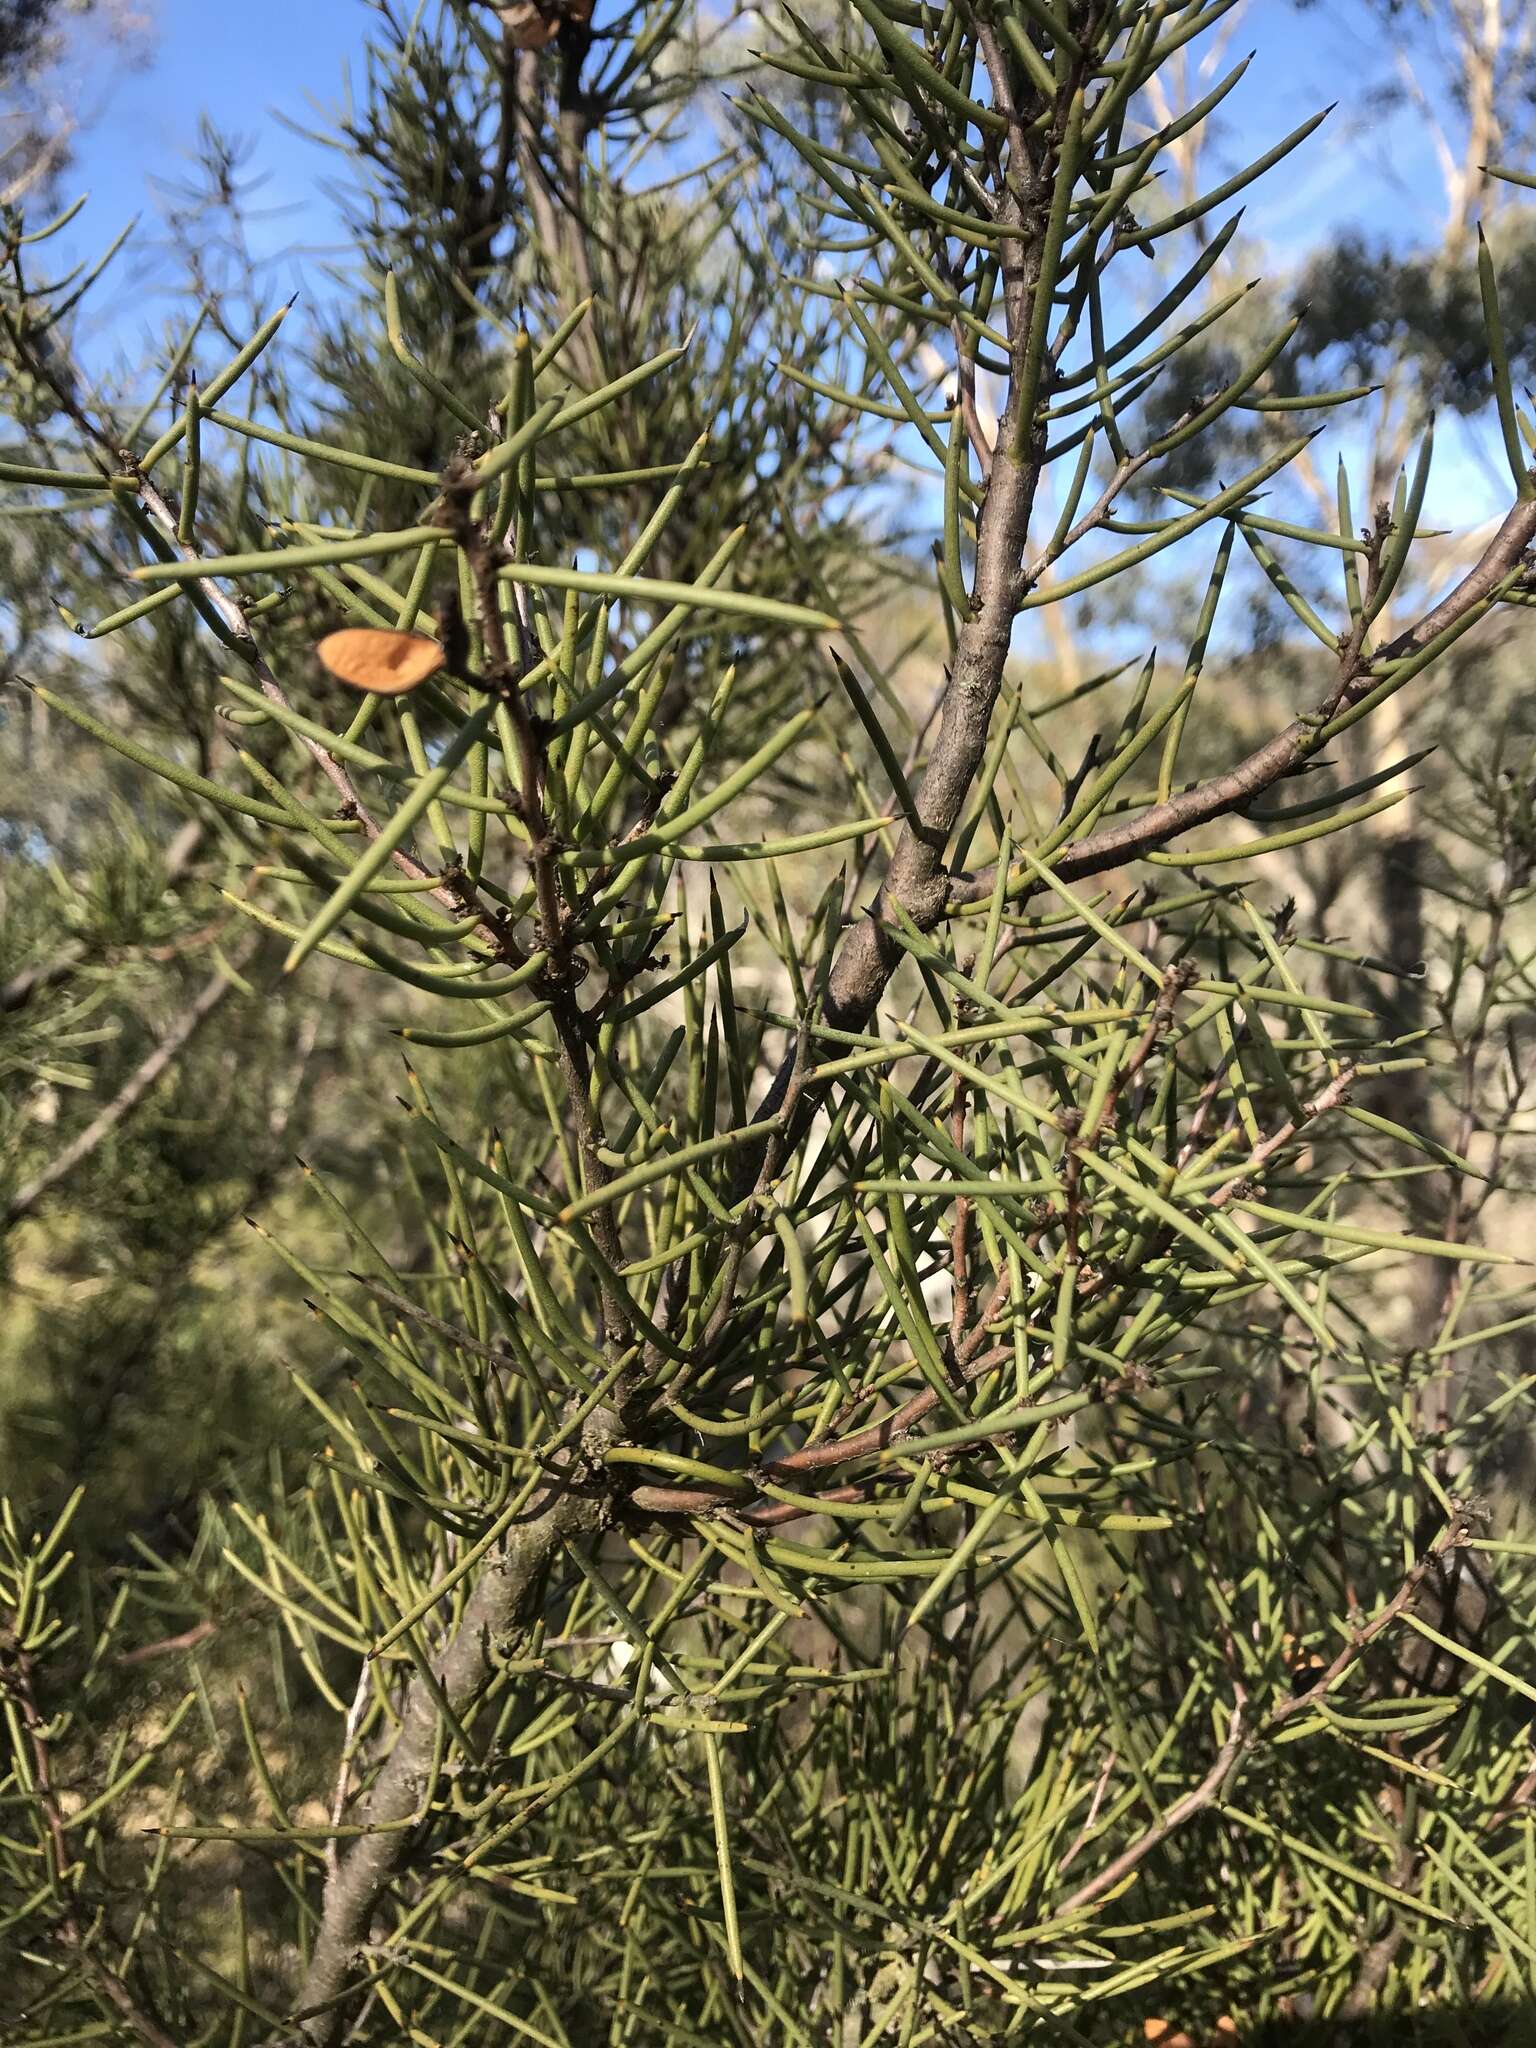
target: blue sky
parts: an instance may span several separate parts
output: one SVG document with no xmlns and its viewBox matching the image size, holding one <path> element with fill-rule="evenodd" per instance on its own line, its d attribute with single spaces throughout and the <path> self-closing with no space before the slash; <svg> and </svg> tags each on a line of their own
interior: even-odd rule
<svg viewBox="0 0 1536 2048">
<path fill-rule="evenodd" d="M 288 132 L 279 117 L 311 119 L 314 101 L 336 103 L 349 59 L 356 62 L 371 11 L 364 0 L 214 0 L 152 0 L 156 32 L 147 66 L 92 79 L 84 104 L 88 119 L 76 153 L 75 185 L 92 191 L 89 238 L 103 241 L 136 210 L 154 211 L 153 176 L 178 176 L 195 147 L 200 116 L 254 144 L 254 166 L 268 176 L 262 203 L 279 211 L 261 226 L 264 247 L 323 242 L 333 230 L 333 214 L 319 189 L 329 154 Z M 1341 109 L 1294 161 L 1260 184 L 1249 200 L 1249 222 L 1281 256 L 1293 255 L 1342 222 L 1407 236 L 1433 227 L 1439 187 L 1422 121 L 1406 108 L 1386 118 Z M 1228 64 L 1250 48 L 1257 53 L 1248 75 L 1221 113 L 1228 134 L 1283 133 L 1340 93 L 1342 81 L 1355 99 L 1362 83 L 1387 75 L 1368 15 L 1358 0 L 1339 0 L 1299 14 L 1288 0 L 1246 0 L 1227 39 Z M 301 254 L 278 266 L 274 281 L 317 285 L 318 258 Z"/>
<path fill-rule="evenodd" d="M 227 135 L 252 144 L 251 173 L 263 175 L 257 245 L 266 251 L 300 250 L 274 267 L 273 289 L 319 288 L 319 255 L 306 253 L 334 236 L 336 218 L 320 187 L 333 166 L 330 152 L 291 133 L 281 117 L 315 126 L 314 101 L 339 102 L 349 61 L 356 63 L 371 12 L 363 0 L 213 0 L 153 0 L 148 10 L 155 26 L 146 62 L 93 73 L 82 102 L 83 124 L 67 189 L 92 195 L 73 247 L 100 246 L 135 214 L 144 215 L 143 241 L 158 210 L 154 181 L 186 178 L 194 155 L 203 116 Z M 122 283 L 95 308 L 98 322 L 132 321 L 137 292 Z"/>
<path fill-rule="evenodd" d="M 366 0 L 212 0 L 143 0 L 157 24 L 146 65 L 90 80 L 70 191 L 90 190 L 92 203 L 66 236 L 71 259 L 100 248 L 136 211 L 145 215 L 136 257 L 123 260 L 90 305 L 78 341 L 87 358 L 117 351 L 139 357 L 148 333 L 162 328 L 168 304 L 155 290 L 155 181 L 186 176 L 203 117 L 251 146 L 250 172 L 263 178 L 251 239 L 271 261 L 266 280 L 269 303 L 298 289 L 311 304 L 325 295 L 325 248 L 335 240 L 336 220 L 322 184 L 335 168 L 333 153 L 292 133 L 281 118 L 313 123 L 342 96 L 349 61 L 356 67 L 371 12 Z M 1365 0 L 1329 0 L 1302 13 L 1287 0 L 1247 0 L 1230 18 L 1216 70 L 1188 91 L 1193 98 L 1249 49 L 1256 53 L 1244 81 L 1221 109 L 1210 160 L 1228 169 L 1335 98 L 1346 101 L 1298 153 L 1246 194 L 1246 229 L 1268 246 L 1281 270 L 1340 227 L 1352 225 L 1402 244 L 1434 233 L 1443 192 L 1424 120 L 1408 106 L 1383 107 L 1371 93 L 1393 77 Z M 1500 488 L 1473 435 L 1453 426 L 1438 449 L 1432 503 L 1438 515 L 1459 523 L 1493 510 Z"/>
</svg>

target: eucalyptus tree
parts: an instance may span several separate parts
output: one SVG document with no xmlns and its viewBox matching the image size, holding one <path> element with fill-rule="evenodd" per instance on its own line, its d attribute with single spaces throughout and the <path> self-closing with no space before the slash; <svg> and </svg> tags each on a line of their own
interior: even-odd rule
<svg viewBox="0 0 1536 2048">
<path fill-rule="evenodd" d="M 146 14 L 126 0 L 0 0 L 0 155 L 0 200 L 9 205 L 45 191 L 67 163 L 80 120 L 81 76 L 88 75 L 93 47 L 110 40 L 120 61 L 129 61 L 142 46 L 149 24 Z"/>
<path fill-rule="evenodd" d="M 271 1245 L 301 1282 L 335 1364 L 300 1381 L 321 1446 L 211 1500 L 199 1540 L 103 1587 L 71 1578 L 67 1526 L 3 1525 L 9 1796 L 0 1861 L 17 2039 L 465 2040 L 493 2025 L 541 2042 L 1114 2040 L 1175 2004 L 1185 2024 L 1499 1997 L 1535 1941 L 1524 1631 L 1531 1546 L 1484 1528 L 1457 1480 L 1528 1389 L 1488 1348 L 1536 1322 L 1496 1245 L 1400 1228 L 1404 1182 L 1464 1162 L 1353 1098 L 1425 1050 L 1385 1032 L 1366 957 L 1342 996 L 1318 988 L 1339 953 L 1266 888 L 1266 863 L 1391 805 L 1403 770 L 1340 779 L 1337 745 L 1525 596 L 1536 509 L 1489 264 L 1482 285 L 1511 507 L 1462 580 L 1388 629 L 1385 608 L 1414 565 L 1428 448 L 1385 519 L 1312 527 L 1259 509 L 1341 393 L 1279 399 L 1284 435 L 1231 481 L 1130 501 L 1239 410 L 1270 408 L 1293 317 L 1169 420 L 1159 385 L 1224 307 L 1184 317 L 1230 236 L 1229 201 L 1307 142 L 1313 122 L 1171 213 L 1147 205 L 1163 155 L 1223 101 L 1230 78 L 1142 139 L 1138 97 L 1226 0 L 1028 0 L 978 9 L 860 0 L 774 29 L 766 60 L 813 95 L 745 91 L 738 103 L 807 174 L 763 259 L 772 307 L 689 342 L 589 305 L 581 267 L 627 213 L 582 108 L 587 66 L 617 67 L 641 126 L 667 103 L 674 8 L 595 18 L 526 9 L 453 8 L 401 31 L 413 66 L 463 32 L 543 125 L 521 176 L 541 238 L 521 324 L 481 292 L 416 307 L 389 273 L 347 321 L 347 351 L 438 425 L 430 448 L 369 402 L 307 433 L 225 401 L 283 346 L 277 314 L 133 436 L 104 419 L 40 343 L 49 307 L 13 234 L 4 315 L 14 357 L 57 401 L 14 485 L 122 525 L 143 556 L 113 628 L 191 617 L 243 741 L 204 767 L 127 737 L 62 680 L 50 710 L 219 820 L 230 907 L 301 977 L 336 962 L 357 1010 L 404 1040 L 416 1237 L 403 1258 L 315 1176 L 315 1236 Z M 811 464 L 760 462 L 747 533 L 721 532 L 705 434 L 783 401 L 790 386 L 827 418 L 873 419 L 932 522 L 935 602 L 949 645 L 912 709 L 816 543 L 840 505 Z M 1210 565 L 1172 683 L 1150 661 L 1098 686 L 1110 709 L 1079 756 L 1009 658 L 1032 613 L 1151 574 L 1186 543 Z M 1266 553 L 1330 652 L 1323 680 L 1240 756 L 1191 775 L 1236 536 Z M 274 445 L 321 482 L 290 517 L 208 522 L 207 483 Z M 1366 1310 L 1397 1263 L 1427 1255 L 1459 1272 L 1439 1327 L 1404 1344 Z M 498 1061 L 495 1113 L 455 1120 L 452 1075 L 470 1057 Z M 189 1688 L 134 1718 L 121 1688 L 181 1662 Z M 272 1627 L 269 1681 L 230 1638 L 257 1604 Z M 1498 798 L 1509 847 L 1529 846 L 1529 777 Z M 1445 1362 L 1473 1341 L 1489 1352 L 1475 1401 Z M 501 386 L 469 400 L 469 366 L 496 361 Z"/>
</svg>

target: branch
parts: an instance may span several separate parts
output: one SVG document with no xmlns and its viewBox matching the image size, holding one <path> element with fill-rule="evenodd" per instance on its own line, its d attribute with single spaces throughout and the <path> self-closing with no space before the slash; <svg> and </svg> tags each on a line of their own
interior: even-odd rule
<svg viewBox="0 0 1536 2048">
<path fill-rule="evenodd" d="M 1053 872 L 1068 882 L 1116 868 L 1162 846 L 1183 832 L 1245 807 L 1272 785 L 1299 769 L 1317 748 L 1323 722 L 1361 702 L 1378 683 L 1374 668 L 1419 654 L 1442 634 L 1470 624 L 1496 599 L 1500 586 L 1519 570 L 1526 551 L 1536 539 L 1536 500 L 1520 501 L 1510 510 L 1478 563 L 1444 599 L 1372 659 L 1358 652 L 1339 685 L 1315 713 L 1301 716 L 1222 775 L 1098 831 L 1053 859 Z M 995 867 L 958 880 L 950 902 L 954 909 L 989 899 L 995 888 Z"/>
<path fill-rule="evenodd" d="M 1315 1704 L 1334 1686 L 1367 1645 L 1379 1636 L 1404 1612 L 1442 1556 L 1459 1545 L 1467 1533 L 1470 1518 L 1459 1510 L 1407 1575 L 1390 1601 L 1367 1623 L 1350 1631 L 1347 1642 L 1310 1688 L 1281 1702 L 1264 1721 L 1247 1730 L 1241 1717 L 1246 1696 L 1238 1686 L 1229 1734 L 1205 1777 L 1058 1909 L 1063 1916 L 1083 1907 L 1107 1893 L 1182 1826 L 1214 1803 L 1264 1737 Z"/>
<path fill-rule="evenodd" d="M 980 768 L 1010 648 L 1014 616 L 1017 566 L 1026 543 L 1039 472 L 1035 463 L 1014 456 L 1017 398 L 1015 388 L 1002 419 L 981 518 L 971 609 L 961 628 L 941 708 L 938 736 L 914 798 L 914 819 L 903 823 L 873 910 L 845 938 L 831 971 L 825 1020 L 836 1029 L 859 1030 L 869 1021 L 903 953 L 884 932 L 897 904 L 921 932 L 933 929 L 943 915 L 950 889 L 943 854 Z"/>
<path fill-rule="evenodd" d="M 574 1467 L 540 1492 L 539 1505 L 488 1557 L 450 1643 L 433 1661 L 433 1689 L 417 1677 L 406 1691 L 397 1738 L 361 1809 L 360 1822 L 379 1831 L 362 1835 L 339 1861 L 326 1887 L 320 1926 L 293 2014 L 308 2048 L 332 2048 L 341 2033 L 348 1992 L 365 1987 L 366 1971 L 354 1983 L 378 1908 L 413 1847 L 413 1821 L 425 1819 L 445 1724 L 439 1699 L 461 1723 L 494 1674 L 496 1653 L 532 1605 L 553 1555 L 575 1536 L 600 1533 L 608 1518 L 607 1492 L 593 1485 L 576 1485 L 580 1468 Z M 599 1410 L 588 1423 L 582 1463 L 593 1466 L 618 1428 L 610 1411 Z"/>
<path fill-rule="evenodd" d="M 0 1211 L 0 1231 L 7 1230 L 25 1218 L 51 1190 L 90 1157 L 135 1108 L 187 1046 L 209 1016 L 234 985 L 222 971 L 216 972 L 111 1100 L 85 1128 L 38 1175 L 23 1185 Z"/>
<path fill-rule="evenodd" d="M 941 1397 L 935 1389 L 925 1389 L 875 1422 L 846 1437 L 811 1445 L 765 1464 L 761 1469 L 771 1480 L 789 1479 L 823 1471 L 893 1447 L 909 1436 L 915 1425 L 933 1411 Z M 641 1486 L 631 1490 L 624 1504 L 629 1511 L 648 1516 L 693 1515 L 729 1508 L 733 1519 L 756 1528 L 769 1527 L 819 1512 L 818 1506 L 769 1501 L 743 1507 L 740 1497 L 712 1488 L 676 1488 Z M 992 1347 L 967 1361 L 956 1375 L 956 1384 L 967 1385 L 1013 1358 L 1012 1344 Z M 845 1501 L 864 1497 L 863 1484 L 817 1493 L 816 1501 Z M 921 1441 L 913 1445 L 914 1454 L 921 1454 Z"/>
<path fill-rule="evenodd" d="M 544 741 L 535 730 L 521 687 L 532 658 L 531 634 L 525 615 L 526 592 L 520 586 L 515 593 L 519 659 L 514 660 L 502 616 L 496 578 L 502 552 L 472 517 L 477 484 L 471 465 L 456 455 L 442 473 L 448 519 L 468 568 L 487 665 L 486 685 L 500 693 L 516 738 L 521 821 L 529 835 L 529 860 L 534 880 L 540 942 L 548 958 L 535 986 L 549 1003 L 586 1192 L 604 1190 L 615 1177 L 602 1156 L 607 1146 L 592 1093 L 587 1021 L 575 995 L 580 969 L 572 944 L 572 911 L 556 857 L 558 841 L 546 802 L 548 763 Z M 605 1337 L 611 1362 L 629 1339 L 632 1318 L 627 1296 L 614 1278 L 605 1276 L 600 1289 Z M 592 1213 L 589 1227 L 611 1277 L 624 1262 L 612 1208 L 605 1203 Z"/>
<path fill-rule="evenodd" d="M 192 1649 L 217 1634 L 220 1625 L 210 1617 L 206 1617 L 182 1632 L 153 1641 L 122 1653 L 115 1660 L 119 1665 L 127 1667 L 153 1661 L 163 1656 Z"/>
<path fill-rule="evenodd" d="M 921 932 L 933 929 L 944 914 L 951 886 L 943 855 L 981 767 L 1007 662 L 1019 600 L 1019 577 L 1041 471 L 1041 450 L 1035 414 L 1039 396 L 1028 373 L 1028 352 L 1049 235 L 1038 198 L 1063 171 L 1059 156 L 1080 77 L 1075 69 L 1058 90 L 1048 145 L 1040 163 L 1027 243 L 1012 236 L 1000 245 L 1011 370 L 978 524 L 974 580 L 941 704 L 939 733 L 914 799 L 914 816 L 902 825 L 873 911 L 847 935 L 832 966 L 825 1020 L 835 1028 L 858 1030 L 870 1019 L 903 953 L 884 932 L 890 907 L 897 905 Z M 1037 170 L 1014 117 L 1010 174 L 998 180 L 1001 224 L 1014 229 L 1026 224 L 1015 183 Z M 768 1099 L 775 1110 L 788 1080 L 787 1060 Z"/>
<path fill-rule="evenodd" d="M 76 1860 L 69 1853 L 66 1824 L 53 1781 L 48 1725 L 37 1704 L 31 1657 L 7 1632 L 7 1641 L 0 1649 L 0 1685 L 14 1702 L 31 1753 L 33 1786 L 46 1832 L 54 1882 L 64 1892 Z M 135 2037 L 150 2048 L 179 2048 L 177 2044 L 140 2005 L 126 1982 L 95 1955 L 73 1904 L 65 1904 L 59 1926 L 60 1936 L 75 1956 L 82 1973 Z"/>
<path fill-rule="evenodd" d="M 36 994 L 66 982 L 89 959 L 89 948 L 83 940 L 72 940 L 49 959 L 22 970 L 0 986 L 0 1014 L 16 1012 L 26 1007 Z M 208 830 L 202 819 L 188 819 L 172 841 L 162 866 L 165 886 L 173 887 L 185 878 Z"/>
<path fill-rule="evenodd" d="M 1473 1523 L 1469 1512 L 1458 1508 L 1436 1539 L 1407 1574 L 1395 1594 L 1368 1622 L 1350 1630 L 1345 1644 L 1307 1690 L 1281 1702 L 1255 1736 L 1255 1741 L 1315 1704 L 1331 1690 L 1363 1650 L 1406 1610 L 1426 1578 L 1438 1567 L 1441 1558 L 1461 1545 Z"/>
<path fill-rule="evenodd" d="M 445 1726 L 462 1724 L 495 1674 L 498 1648 L 536 1603 L 549 1563 L 572 1536 L 599 1533 L 611 1519 L 613 1487 L 603 1467 L 603 1454 L 618 1440 L 627 1390 L 621 1373 L 608 1403 L 595 1409 L 583 1425 L 581 1447 L 561 1471 L 542 1483 L 528 1519 L 515 1526 L 486 1560 L 454 1632 L 434 1663 L 432 1683 L 420 1674 L 407 1686 L 398 1735 L 361 1811 L 363 1824 L 379 1831 L 359 1837 L 344 1857 L 331 1856 L 319 1931 L 299 1995 L 301 2030 L 311 2048 L 331 2048 L 343 2024 L 353 1973 L 390 1884 L 408 1860 L 417 1820 L 425 1820 Z M 515 656 L 502 619 L 496 585 L 497 549 L 473 517 L 474 472 L 456 460 L 443 473 L 448 519 L 469 568 L 486 659 L 485 686 L 501 693 L 516 737 L 522 820 L 528 831 L 547 966 L 538 985 L 549 1000 L 586 1188 L 604 1189 L 613 1177 L 602 1158 L 605 1142 L 591 1098 L 588 1046 L 575 988 L 570 911 L 555 854 L 556 843 L 545 800 L 547 758 L 518 685 L 528 664 L 527 630 L 521 612 L 516 613 L 519 648 Z M 600 1289 L 606 1350 L 616 1370 L 620 1369 L 632 1326 L 628 1300 L 618 1282 L 605 1278 Z M 592 1212 L 589 1227 L 611 1275 L 622 1262 L 613 1211 L 606 1203 Z M 346 1747 L 333 1810 L 339 1817 L 346 1780 Z"/>
<path fill-rule="evenodd" d="M 1089 1904 L 1113 1888 L 1161 1844 L 1217 1799 L 1238 1766 L 1250 1738 L 1241 1718 L 1245 1697 L 1238 1687 L 1228 1735 L 1205 1777 L 1162 1815 L 1157 1821 L 1057 1909 L 1060 1918 Z"/>
</svg>

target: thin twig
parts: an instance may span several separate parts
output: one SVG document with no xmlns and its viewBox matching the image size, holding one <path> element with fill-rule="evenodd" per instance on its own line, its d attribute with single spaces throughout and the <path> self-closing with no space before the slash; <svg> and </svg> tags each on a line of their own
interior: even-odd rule
<svg viewBox="0 0 1536 2048">
<path fill-rule="evenodd" d="M 0 1686 L 14 1701 L 31 1752 L 33 1787 L 48 1835 L 53 1879 L 65 1899 L 70 1898 L 75 1860 L 70 1855 L 65 1821 L 54 1784 L 47 1722 L 37 1705 L 31 1657 L 13 1639 L 0 1654 Z M 177 2043 L 142 2006 L 127 1983 L 96 1956 L 73 1903 L 66 1903 L 59 1922 L 59 1935 L 72 1953 L 81 1972 L 134 2035 L 149 2048 L 179 2048 Z"/>
<path fill-rule="evenodd" d="M 21 1186 L 0 1211 L 0 1230 L 10 1229 L 30 1214 L 48 1193 L 84 1163 L 126 1119 L 178 1058 L 205 1022 L 235 985 L 221 969 L 210 977 L 191 1004 L 187 1006 L 109 1102 L 32 1180 Z"/>
</svg>

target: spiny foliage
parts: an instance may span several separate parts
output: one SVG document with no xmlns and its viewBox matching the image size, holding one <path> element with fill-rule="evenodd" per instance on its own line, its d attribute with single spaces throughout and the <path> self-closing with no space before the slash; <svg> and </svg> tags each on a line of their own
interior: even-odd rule
<svg viewBox="0 0 1536 2048">
<path fill-rule="evenodd" d="M 1156 2003 L 1215 2020 L 1521 1994 L 1535 1930 L 1523 1627 L 1532 1547 L 1484 1529 L 1470 1496 L 1526 1386 L 1496 1347 L 1536 1321 L 1459 1181 L 1493 1069 L 1521 1117 L 1529 1053 L 1503 1026 L 1527 983 L 1516 927 L 1531 884 L 1530 761 L 1482 808 L 1503 868 L 1437 983 L 1461 1123 L 1386 1115 L 1378 1086 L 1426 1060 L 1422 1029 L 1394 1040 L 1368 957 L 1303 929 L 1265 871 L 1398 802 L 1404 761 L 1340 774 L 1340 743 L 1527 588 L 1536 506 L 1489 260 L 1478 282 L 1513 508 L 1450 595 L 1412 611 L 1430 436 L 1386 515 L 1319 531 L 1259 508 L 1311 435 L 1287 434 L 1244 474 L 1131 519 L 1123 501 L 1240 410 L 1273 408 L 1291 319 L 1171 418 L 1155 415 L 1165 375 L 1238 298 L 1213 284 L 1237 193 L 1307 140 L 1310 122 L 1196 202 L 1161 204 L 1159 160 L 1233 82 L 1148 135 L 1137 94 L 1226 4 L 855 5 L 784 25 L 770 62 L 805 93 L 746 95 L 769 139 L 642 196 L 598 149 L 605 126 L 675 176 L 678 8 L 556 18 L 543 49 L 518 11 L 459 6 L 397 35 L 352 145 L 391 167 L 408 144 L 475 194 L 465 229 L 400 246 L 361 214 L 355 312 L 319 367 L 353 402 L 322 429 L 272 363 L 281 311 L 195 384 L 175 359 L 135 428 L 103 417 L 71 371 L 19 222 L 9 231 L 4 318 L 15 365 L 45 399 L 29 450 L 0 476 L 136 550 L 130 597 L 105 582 L 88 635 L 176 630 L 235 736 L 203 754 L 130 736 L 80 677 L 35 686 L 53 716 L 177 790 L 211 831 L 248 981 L 340 963 L 349 1002 L 405 1041 L 410 1239 L 395 1246 L 314 1174 L 315 1240 L 271 1242 L 306 1294 L 332 1363 L 298 1382 L 319 1437 L 209 1502 L 197 1540 L 105 1585 L 72 1580 L 66 1530 L 2 1525 L 9 1818 L 0 1849 L 15 2039 L 468 2040 L 492 2025 L 540 2042 L 1121 2040 Z M 1210 562 L 1176 681 L 1133 667 L 1082 758 L 1057 751 L 1063 698 L 1028 702 L 1008 654 L 1025 615 L 1127 582 L 1187 540 Z M 947 657 L 915 715 L 878 657 L 839 483 L 860 477 L 849 416 L 925 472 Z M 1180 775 L 1238 538 L 1328 658 L 1319 696 L 1213 775 Z M 344 699 L 307 651 L 314 630 L 350 624 L 432 640 L 444 661 L 412 694 Z M 495 1113 L 459 1122 L 444 1101 L 462 1060 L 495 1061 Z M 732 193 L 784 153 L 808 174 L 758 219 Z M 136 1670 L 185 1659 L 186 1697 L 125 1714 Z M 718 263 L 717 316 L 690 339 L 673 308 Z M 1434 1178 L 1440 1221 L 1404 1214 L 1401 1189 Z M 516 192 L 537 233 L 498 258 Z"/>
</svg>

